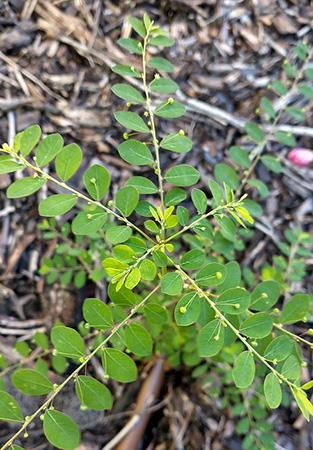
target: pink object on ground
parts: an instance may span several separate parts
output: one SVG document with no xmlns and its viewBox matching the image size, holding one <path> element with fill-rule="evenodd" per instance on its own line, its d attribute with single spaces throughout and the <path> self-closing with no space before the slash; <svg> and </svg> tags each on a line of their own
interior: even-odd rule
<svg viewBox="0 0 313 450">
<path fill-rule="evenodd" d="M 288 155 L 288 159 L 296 166 L 303 167 L 307 166 L 311 163 L 313 162 L 313 151 L 308 149 L 302 148 L 294 148 Z"/>
</svg>

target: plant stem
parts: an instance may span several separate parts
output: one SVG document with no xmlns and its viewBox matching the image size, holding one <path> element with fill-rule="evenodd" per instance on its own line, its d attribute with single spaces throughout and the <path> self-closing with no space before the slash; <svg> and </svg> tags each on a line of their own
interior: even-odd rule
<svg viewBox="0 0 313 450">
<path fill-rule="evenodd" d="M 270 364 L 263 356 L 258 353 L 255 349 L 239 331 L 219 310 L 216 305 L 214 301 L 209 298 L 205 291 L 203 291 L 189 275 L 177 264 L 167 255 L 168 259 L 172 264 L 179 272 L 184 279 L 188 279 L 189 282 L 205 299 L 215 312 L 217 317 L 219 317 L 234 333 L 237 337 L 245 346 L 249 351 L 255 355 L 257 359 L 258 359 L 273 372 L 275 376 L 286 383 L 290 388 L 292 387 L 298 390 L 298 388 L 295 384 L 291 382 L 281 374 L 273 367 Z"/>
<path fill-rule="evenodd" d="M 156 132 L 153 112 L 151 108 L 151 102 L 147 83 L 146 68 L 146 50 L 148 42 L 149 36 L 150 31 L 153 24 L 153 21 L 147 31 L 144 41 L 142 53 L 142 60 L 143 72 L 142 74 L 143 84 L 146 100 L 147 110 L 149 115 L 149 119 L 151 124 L 151 130 L 152 140 L 154 147 L 156 159 L 156 171 L 158 178 L 161 207 L 162 216 L 161 221 L 160 240 L 163 241 L 165 240 L 165 223 L 164 214 L 165 210 L 164 199 L 164 194 L 163 181 L 160 162 L 159 147 Z M 162 267 L 162 275 L 165 275 L 167 271 L 166 267 Z"/>
<path fill-rule="evenodd" d="M 22 427 L 2 446 L 0 450 L 4 450 L 8 448 L 21 433 L 26 430 L 29 424 L 43 411 L 47 409 L 52 400 L 58 395 L 68 382 L 72 380 L 88 363 L 91 359 L 112 337 L 128 320 L 130 320 L 140 307 L 144 305 L 147 300 L 159 289 L 160 285 L 159 283 L 138 305 L 136 305 L 133 307 L 130 313 L 125 319 L 112 329 L 110 334 L 86 358 L 84 362 L 73 371 L 54 391 L 47 401 L 42 404 L 32 415 L 27 417 Z"/>
<path fill-rule="evenodd" d="M 73 188 L 69 186 L 64 182 L 60 181 L 48 174 L 44 172 L 41 168 L 30 163 L 27 159 L 13 151 L 12 149 L 6 150 L 2 148 L 1 151 L 5 152 L 10 154 L 27 166 L 33 170 L 43 178 L 52 182 L 66 189 L 74 194 L 79 198 L 84 200 L 88 203 L 92 204 L 101 208 L 107 213 L 112 215 L 119 220 L 123 222 L 135 230 L 142 235 L 153 244 L 156 242 L 152 239 L 144 232 L 138 227 L 132 223 L 125 217 L 121 216 L 104 205 L 99 201 L 94 200 L 83 194 L 79 192 Z"/>
</svg>

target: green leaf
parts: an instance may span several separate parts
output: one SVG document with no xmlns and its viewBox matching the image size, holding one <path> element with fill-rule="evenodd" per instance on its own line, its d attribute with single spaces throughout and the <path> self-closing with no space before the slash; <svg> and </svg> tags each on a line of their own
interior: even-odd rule
<svg viewBox="0 0 313 450">
<path fill-rule="evenodd" d="M 299 361 L 297 357 L 293 355 L 290 355 L 286 360 L 283 365 L 281 370 L 281 374 L 285 377 L 289 379 L 298 379 L 300 375 L 300 366 Z"/>
<path fill-rule="evenodd" d="M 15 351 L 17 351 L 21 356 L 26 357 L 31 353 L 31 349 L 28 344 L 24 341 L 18 341 L 15 345 Z"/>
<path fill-rule="evenodd" d="M 107 214 L 103 212 L 95 211 L 89 212 L 83 212 L 78 214 L 74 219 L 72 223 L 72 230 L 74 234 L 79 235 L 89 235 L 95 233 L 102 228 L 107 219 Z"/>
<path fill-rule="evenodd" d="M 134 88 L 133 87 L 126 84 L 115 84 L 111 89 L 114 94 L 120 98 L 127 101 L 127 102 L 136 103 L 142 104 L 145 103 L 145 100 L 138 90 Z"/>
<path fill-rule="evenodd" d="M 155 264 L 151 261 L 147 259 L 146 259 L 142 261 L 139 267 L 141 274 L 142 279 L 149 281 L 151 281 L 155 278 L 157 271 Z"/>
<path fill-rule="evenodd" d="M 112 396 L 110 391 L 104 384 L 93 378 L 88 376 L 78 376 L 76 380 L 75 387 L 76 392 L 77 396 L 83 405 L 93 410 L 104 410 L 112 408 Z"/>
<path fill-rule="evenodd" d="M 174 67 L 169 61 L 164 58 L 160 57 L 153 57 L 148 60 L 148 65 L 151 67 L 156 69 L 160 71 L 169 72 L 173 72 L 175 68 Z"/>
<path fill-rule="evenodd" d="M 44 413 L 43 427 L 44 433 L 47 439 L 51 444 L 60 449 L 65 450 L 74 450 L 79 446 L 81 437 L 79 428 L 76 424 L 71 418 L 64 414 L 58 411 L 49 409 Z"/>
<path fill-rule="evenodd" d="M 192 147 L 192 142 L 188 137 L 184 136 L 182 136 L 178 133 L 172 133 L 174 134 L 170 134 L 163 138 L 160 144 L 160 147 L 173 152 L 182 153 L 187 153 Z"/>
<path fill-rule="evenodd" d="M 175 312 L 174 313 L 176 322 L 178 326 L 188 326 L 196 322 L 200 314 L 200 298 L 196 292 L 191 292 L 186 294 L 180 299 L 175 308 Z"/>
<path fill-rule="evenodd" d="M 203 214 L 206 212 L 207 206 L 207 198 L 204 192 L 201 190 L 194 188 L 191 193 L 191 195 L 192 201 L 198 213 L 199 214 Z"/>
<path fill-rule="evenodd" d="M 269 155 L 265 155 L 261 157 L 261 160 L 266 167 L 270 170 L 275 173 L 281 173 L 282 171 L 282 167 L 279 159 L 276 157 Z"/>
<path fill-rule="evenodd" d="M 106 348 L 103 353 L 103 365 L 107 375 L 114 380 L 119 382 L 128 383 L 136 380 L 137 376 L 137 368 L 134 362 L 129 356 L 122 352 L 116 349 L 110 348 Z"/>
<path fill-rule="evenodd" d="M 150 150 L 146 145 L 139 141 L 135 140 L 127 140 L 118 147 L 118 151 L 122 159 L 130 164 L 143 165 L 150 165 L 154 163 L 154 160 Z"/>
<path fill-rule="evenodd" d="M 66 194 L 57 194 L 49 197 L 42 201 L 39 205 L 39 215 L 47 217 L 53 217 L 64 214 L 73 208 L 76 203 L 78 199 L 77 197 L 72 195 Z"/>
<path fill-rule="evenodd" d="M 106 239 L 115 245 L 118 244 L 122 243 L 126 241 L 131 237 L 132 231 L 130 227 L 126 226 L 117 226 L 110 228 L 106 233 Z"/>
<path fill-rule="evenodd" d="M 21 392 L 25 394 L 34 396 L 47 394 L 53 390 L 53 384 L 45 376 L 38 372 L 34 370 L 28 369 L 18 369 L 11 375 L 11 380 L 14 386 Z"/>
<path fill-rule="evenodd" d="M 264 134 L 260 127 L 255 123 L 253 122 L 247 122 L 245 125 L 245 129 L 247 133 L 250 137 L 252 139 L 258 143 L 261 143 L 264 139 Z"/>
<path fill-rule="evenodd" d="M 197 249 L 193 249 L 184 254 L 181 260 L 181 265 L 184 270 L 195 270 L 200 268 L 203 264 L 205 260 L 205 254 L 201 251 Z"/>
<path fill-rule="evenodd" d="M 215 286 L 220 284 L 224 282 L 226 274 L 226 271 L 224 266 L 218 263 L 209 263 L 197 273 L 196 278 L 195 278 L 197 282 L 202 287 Z"/>
<path fill-rule="evenodd" d="M 311 402 L 308 399 L 303 391 L 296 389 L 291 386 L 291 390 L 295 399 L 297 404 L 298 404 L 299 408 L 309 423 L 309 419 L 310 421 L 309 415 L 313 415 L 313 406 Z"/>
<path fill-rule="evenodd" d="M 48 136 L 42 140 L 38 147 L 36 151 L 36 160 L 37 164 L 41 167 L 47 164 L 61 151 L 63 144 L 63 139 L 60 134 L 56 133 Z"/>
<path fill-rule="evenodd" d="M 177 186 L 184 187 L 192 186 L 198 182 L 200 178 L 199 172 L 194 168 L 189 165 L 184 164 L 178 165 L 170 169 L 165 175 L 165 179 L 170 183 Z"/>
<path fill-rule="evenodd" d="M 309 296 L 305 294 L 297 294 L 292 296 L 290 300 L 284 305 L 279 321 L 283 324 L 292 324 L 303 320 L 307 314 L 309 310 Z"/>
<path fill-rule="evenodd" d="M 140 282 L 141 278 L 141 274 L 140 270 L 136 267 L 130 271 L 130 272 L 125 281 L 125 287 L 130 290 L 131 290 Z"/>
<path fill-rule="evenodd" d="M 141 55 L 142 53 L 142 48 L 140 43 L 137 39 L 127 38 L 122 38 L 117 41 L 117 42 L 121 47 L 131 52 L 132 53 Z"/>
<path fill-rule="evenodd" d="M 161 325 L 168 322 L 168 318 L 166 309 L 162 306 L 154 303 L 148 303 L 144 308 L 144 314 L 148 322 L 149 322 L 156 325 Z"/>
<path fill-rule="evenodd" d="M 23 448 L 17 445 L 13 445 L 9 447 L 9 450 L 25 450 Z"/>
<path fill-rule="evenodd" d="M 66 181 L 73 176 L 74 173 L 76 172 L 80 165 L 82 160 L 82 152 L 80 148 L 77 144 L 70 144 L 63 148 L 57 155 L 55 163 L 56 171 L 61 180 Z"/>
<path fill-rule="evenodd" d="M 287 92 L 287 87 L 279 80 L 274 80 L 272 83 L 272 89 L 278 94 L 282 96 L 286 94 Z"/>
<path fill-rule="evenodd" d="M 297 87 L 298 91 L 303 95 L 310 99 L 310 100 L 313 99 L 313 88 L 311 86 L 304 84 L 299 84 Z"/>
<path fill-rule="evenodd" d="M 62 326 L 54 326 L 51 331 L 51 339 L 54 346 L 58 353 L 64 356 L 71 358 L 79 358 L 85 356 L 85 345 L 83 340 L 79 333 L 73 329 L 68 327 Z"/>
<path fill-rule="evenodd" d="M 155 78 L 150 84 L 149 86 L 153 92 L 154 91 L 164 93 L 174 93 L 177 91 L 178 87 L 177 83 L 170 79 L 166 78 Z"/>
<path fill-rule="evenodd" d="M 294 137 L 291 133 L 280 130 L 279 130 L 274 133 L 276 138 L 278 142 L 282 143 L 290 147 L 295 147 L 296 145 L 296 141 Z"/>
<path fill-rule="evenodd" d="M 125 184 L 127 186 L 132 186 L 138 190 L 139 194 L 154 194 L 158 192 L 158 189 L 156 185 L 148 178 L 147 178 L 140 176 L 134 176 L 127 180 Z"/>
<path fill-rule="evenodd" d="M 264 312 L 259 312 L 250 317 L 243 322 L 240 326 L 240 332 L 251 338 L 260 339 L 265 337 L 269 335 L 272 330 L 273 322 L 272 318 L 268 313 Z"/>
<path fill-rule="evenodd" d="M 44 350 L 48 350 L 49 348 L 49 343 L 47 335 L 41 332 L 36 332 L 34 336 L 34 342 L 36 345 Z"/>
<path fill-rule="evenodd" d="M 288 114 L 299 122 L 304 120 L 305 119 L 305 115 L 302 109 L 300 108 L 291 107 L 287 107 L 286 110 L 287 114 Z"/>
<path fill-rule="evenodd" d="M 168 190 L 165 196 L 165 202 L 166 206 L 174 206 L 180 203 L 186 199 L 187 197 L 187 195 L 186 191 L 178 188 L 175 188 Z"/>
<path fill-rule="evenodd" d="M 237 357 L 235 361 L 234 366 L 232 373 L 233 379 L 237 388 L 244 389 L 250 386 L 254 380 L 255 372 L 255 364 L 253 356 L 249 351 L 244 351 Z"/>
<path fill-rule="evenodd" d="M 38 142 L 41 135 L 41 130 L 39 126 L 40 125 L 34 125 L 30 127 L 29 127 L 22 132 L 20 140 L 20 149 L 21 155 L 25 157 L 26 156 L 31 152 Z"/>
<path fill-rule="evenodd" d="M 261 106 L 264 111 L 270 118 L 274 119 L 276 115 L 276 113 L 274 108 L 272 105 L 271 101 L 264 97 L 262 97 L 261 102 Z"/>
<path fill-rule="evenodd" d="M 305 72 L 307 76 L 310 80 L 313 80 L 313 68 L 308 68 L 304 70 L 306 71 Z"/>
<path fill-rule="evenodd" d="M 138 19 L 134 17 L 129 17 L 128 20 L 134 30 L 140 37 L 145 38 L 146 34 L 145 28 L 142 22 Z"/>
<path fill-rule="evenodd" d="M 243 288 L 239 287 L 235 287 L 224 291 L 217 299 L 216 302 L 219 308 L 224 312 L 233 315 L 239 314 L 245 311 L 249 304 L 250 297 L 248 292 Z"/>
<path fill-rule="evenodd" d="M 122 125 L 134 131 L 146 133 L 150 132 L 149 128 L 145 123 L 141 117 L 135 113 L 128 111 L 119 111 L 115 113 L 114 112 L 114 116 L 117 121 L 118 122 Z"/>
<path fill-rule="evenodd" d="M 110 257 L 103 260 L 102 263 L 103 268 L 104 268 L 108 275 L 113 277 L 123 273 L 124 271 L 128 269 L 129 266 L 127 264 L 120 262 L 113 258 L 110 258 Z"/>
<path fill-rule="evenodd" d="M 18 404 L 14 398 L 10 395 L 4 391 L 0 390 L 0 420 L 11 423 L 20 423 L 24 421 L 24 418 L 21 410 Z"/>
<path fill-rule="evenodd" d="M 273 306 L 277 301 L 279 297 L 280 293 L 280 286 L 278 282 L 271 280 L 266 281 L 262 282 L 256 286 L 251 295 L 251 302 L 249 308 L 256 311 L 260 311 L 267 310 Z"/>
<path fill-rule="evenodd" d="M 110 184 L 110 175 L 106 168 L 100 165 L 96 164 L 86 170 L 83 177 L 84 184 L 87 191 L 92 198 L 98 201 L 102 200 L 109 188 Z"/>
<path fill-rule="evenodd" d="M 132 186 L 127 186 L 118 190 L 118 191 L 115 198 L 115 202 L 117 207 L 123 214 L 126 217 L 130 216 L 132 212 L 133 212 L 137 205 L 139 200 L 139 194 L 136 188 Z"/>
<path fill-rule="evenodd" d="M 178 102 L 172 102 L 164 101 L 159 104 L 156 108 L 154 112 L 156 116 L 166 118 L 178 118 L 185 114 L 186 110 L 185 106 L 184 106 Z"/>
<path fill-rule="evenodd" d="M 125 329 L 125 341 L 127 346 L 130 351 L 136 355 L 141 357 L 149 355 L 152 353 L 152 340 L 150 335 L 145 328 L 141 325 L 136 323 L 132 323 L 127 325 Z"/>
<path fill-rule="evenodd" d="M 167 258 L 164 252 L 158 250 L 154 252 L 153 253 L 153 259 L 155 263 L 158 267 L 166 267 L 167 265 Z"/>
<path fill-rule="evenodd" d="M 223 345 L 224 341 L 224 328 L 219 319 L 214 319 L 205 326 L 201 330 L 197 337 L 197 344 L 198 352 L 199 356 L 204 357 L 211 357 L 219 353 Z"/>
<path fill-rule="evenodd" d="M 146 245 L 144 240 L 140 238 L 136 237 L 131 237 L 131 238 L 127 240 L 126 244 L 132 249 L 133 249 L 137 256 L 138 255 L 142 255 L 146 250 Z"/>
<path fill-rule="evenodd" d="M 189 213 L 187 209 L 188 208 L 186 208 L 182 206 L 178 206 L 176 211 L 178 220 L 180 225 L 183 226 L 187 225 L 189 217 Z"/>
<path fill-rule="evenodd" d="M 26 166 L 23 164 L 18 163 L 14 160 L 13 160 L 11 156 L 7 155 L 1 155 L 0 158 L 0 174 L 15 172 L 15 171 L 24 169 Z"/>
<path fill-rule="evenodd" d="M 45 179 L 38 177 L 26 177 L 17 180 L 11 184 L 7 190 L 7 198 L 17 198 L 29 196 L 37 191 L 46 183 Z"/>
<path fill-rule="evenodd" d="M 125 287 L 126 286 L 122 286 L 119 291 L 116 291 L 116 286 L 111 283 L 110 283 L 108 287 L 108 295 L 112 302 L 123 308 L 133 307 L 135 303 L 136 305 L 137 298 L 133 292 Z"/>
<path fill-rule="evenodd" d="M 232 146 L 230 149 L 230 155 L 232 160 L 240 166 L 245 168 L 249 168 L 251 164 L 248 154 L 245 150 L 238 146 Z"/>
<path fill-rule="evenodd" d="M 150 38 L 149 44 L 154 46 L 167 47 L 171 46 L 173 45 L 175 41 L 171 38 L 166 36 L 158 36 L 151 39 Z"/>
<path fill-rule="evenodd" d="M 224 292 L 225 290 L 239 286 L 241 281 L 241 272 L 240 265 L 235 261 L 229 261 L 225 266 L 226 271 L 226 275 L 225 279 L 223 283 L 218 286 L 217 292 Z"/>
<path fill-rule="evenodd" d="M 235 190 L 238 186 L 239 184 L 239 180 L 237 175 L 234 169 L 228 165 L 224 163 L 219 163 L 215 165 L 214 170 L 214 175 L 217 180 L 221 183 L 225 182 L 230 188 Z"/>
<path fill-rule="evenodd" d="M 270 343 L 266 348 L 264 353 L 264 357 L 269 360 L 283 361 L 285 359 L 289 356 L 292 350 L 293 344 L 293 343 L 289 337 L 285 336 L 279 336 L 271 342 Z"/>
<path fill-rule="evenodd" d="M 252 179 L 248 180 L 248 185 L 253 188 L 257 188 L 257 189 L 259 193 L 262 197 L 266 197 L 269 195 L 269 191 L 267 186 L 260 180 L 256 179 Z"/>
<path fill-rule="evenodd" d="M 137 78 L 141 78 L 141 75 L 139 71 L 133 67 L 126 65 L 116 65 L 111 68 L 111 70 L 114 72 L 122 76 L 128 76 Z"/>
<path fill-rule="evenodd" d="M 91 327 L 99 330 L 104 331 L 112 327 L 114 324 L 111 310 L 106 304 L 99 300 L 95 298 L 88 298 L 84 301 L 83 308 L 83 316 L 85 320 Z"/>
<path fill-rule="evenodd" d="M 209 180 L 209 187 L 211 191 L 213 197 L 215 201 L 218 205 L 222 202 L 224 202 L 224 194 L 222 189 L 218 183 L 217 183 L 213 180 Z"/>
<path fill-rule="evenodd" d="M 221 228 L 223 236 L 228 240 L 233 242 L 237 240 L 236 237 L 236 228 L 232 221 L 227 217 L 226 216 L 222 217 L 215 216 L 215 219 Z"/>
<path fill-rule="evenodd" d="M 163 276 L 161 280 L 161 291 L 165 294 L 169 295 L 174 296 L 178 295 L 181 291 L 183 286 L 183 282 L 181 277 L 179 273 L 173 272 L 172 272 Z"/>
<path fill-rule="evenodd" d="M 278 380 L 274 373 L 269 373 L 266 377 L 264 383 L 264 392 L 266 400 L 270 408 L 273 409 L 277 408 L 280 404 L 282 400 L 282 392 L 279 381 Z"/>
<path fill-rule="evenodd" d="M 137 259 L 135 251 L 132 248 L 122 244 L 123 245 L 118 245 L 113 248 L 112 251 L 113 255 L 118 261 L 126 263 L 135 262 L 133 261 Z"/>
</svg>

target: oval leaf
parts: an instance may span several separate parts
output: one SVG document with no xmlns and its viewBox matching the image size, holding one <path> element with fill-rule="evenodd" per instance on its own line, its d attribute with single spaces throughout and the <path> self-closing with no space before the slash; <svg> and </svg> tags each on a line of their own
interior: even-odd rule
<svg viewBox="0 0 313 450">
<path fill-rule="evenodd" d="M 46 183 L 45 179 L 38 177 L 26 177 L 17 180 L 11 184 L 7 190 L 7 194 L 8 198 L 17 198 L 29 196 L 37 191 Z"/>
<path fill-rule="evenodd" d="M 244 351 L 236 358 L 233 371 L 232 373 L 233 377 L 236 387 L 241 388 L 245 388 L 249 387 L 252 383 L 255 375 L 255 364 L 254 359 L 252 355 L 249 351 Z"/>
<path fill-rule="evenodd" d="M 98 201 L 102 200 L 108 190 L 110 183 L 110 175 L 106 168 L 97 164 L 92 166 L 84 173 L 83 180 L 87 191 L 92 198 Z"/>
<path fill-rule="evenodd" d="M 36 151 L 36 160 L 37 164 L 41 167 L 47 164 L 61 151 L 63 144 L 63 139 L 60 134 L 56 133 L 48 136 L 42 140 L 38 147 Z"/>
<path fill-rule="evenodd" d="M 112 397 L 111 393 L 107 387 L 97 380 L 91 377 L 87 376 L 78 376 L 75 384 L 75 388 L 77 396 L 83 405 L 93 410 L 104 410 L 112 408 Z"/>
<path fill-rule="evenodd" d="M 280 404 L 282 400 L 282 392 L 280 384 L 277 378 L 274 373 L 269 373 L 266 377 L 264 383 L 264 392 L 266 400 L 270 408 L 273 409 L 277 408 Z"/>
<path fill-rule="evenodd" d="M 57 194 L 49 197 L 42 201 L 39 205 L 39 215 L 46 217 L 53 217 L 64 214 L 73 208 L 77 201 L 77 197 L 72 195 L 66 194 Z"/>
<path fill-rule="evenodd" d="M 18 369 L 12 374 L 11 379 L 12 383 L 18 390 L 27 395 L 34 395 L 34 396 L 47 394 L 53 390 L 53 384 L 45 376 L 38 372 L 34 370 L 28 369 Z"/>
<path fill-rule="evenodd" d="M 118 147 L 118 151 L 122 159 L 130 164 L 141 165 L 150 165 L 154 163 L 154 160 L 150 150 L 146 145 L 139 141 L 135 140 L 127 140 Z"/>
<path fill-rule="evenodd" d="M 82 160 L 82 152 L 80 148 L 77 144 L 70 144 L 63 148 L 57 155 L 55 163 L 56 171 L 61 180 L 66 181 L 76 172 L 79 167 Z"/>
<path fill-rule="evenodd" d="M 110 328 L 114 325 L 113 319 L 111 311 L 107 305 L 101 301 L 95 298 L 88 298 L 84 301 L 83 308 L 83 313 L 84 319 L 88 322 L 90 326 L 96 329 L 103 331 Z"/>
<path fill-rule="evenodd" d="M 14 423 L 19 423 L 24 421 L 24 418 L 21 410 L 18 404 L 14 398 L 10 395 L 4 391 L 0 390 L 0 420 L 7 422 Z"/>
<path fill-rule="evenodd" d="M 146 356 L 152 354 L 152 340 L 150 335 L 147 331 L 142 325 L 135 323 L 126 326 L 125 331 L 125 341 L 127 346 L 131 352 L 138 356 Z"/>
<path fill-rule="evenodd" d="M 103 363 L 106 374 L 114 380 L 125 383 L 129 383 L 137 379 L 137 369 L 136 365 L 132 359 L 127 355 L 119 350 L 111 348 L 104 349 L 103 358 Z"/>
<path fill-rule="evenodd" d="M 240 326 L 240 332 L 251 338 L 260 339 L 265 337 L 269 335 L 272 330 L 273 322 L 272 318 L 269 314 L 264 312 L 260 312 L 255 314 L 244 321 Z"/>
<path fill-rule="evenodd" d="M 170 183 L 177 186 L 182 187 L 187 187 L 195 184 L 200 180 L 200 175 L 198 171 L 194 168 L 189 165 L 182 164 L 184 165 L 178 165 L 170 169 L 165 175 L 165 179 Z"/>
<path fill-rule="evenodd" d="M 84 342 L 82 338 L 77 331 L 71 328 L 63 326 L 60 326 L 52 328 L 51 333 L 51 339 L 53 344 L 55 348 L 60 354 L 70 358 L 77 358 L 85 356 L 85 346 Z"/>
<path fill-rule="evenodd" d="M 53 445 L 60 449 L 65 450 L 74 450 L 79 446 L 80 442 L 80 431 L 77 425 L 71 418 L 64 414 L 58 411 L 49 409 L 44 413 L 43 427 L 44 433 L 48 441 Z"/>
<path fill-rule="evenodd" d="M 215 319 L 210 322 L 203 328 L 201 330 L 197 338 L 197 342 L 198 352 L 199 356 L 204 357 L 211 357 L 217 354 L 221 349 L 223 345 L 224 341 L 224 328 L 219 319 Z"/>
</svg>

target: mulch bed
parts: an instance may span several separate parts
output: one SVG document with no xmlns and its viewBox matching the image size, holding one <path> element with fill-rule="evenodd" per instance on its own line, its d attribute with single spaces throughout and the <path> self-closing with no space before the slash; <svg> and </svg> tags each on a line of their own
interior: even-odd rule
<svg viewBox="0 0 313 450">
<path fill-rule="evenodd" d="M 16 133 L 38 122 L 45 133 L 59 132 L 67 143 L 76 142 L 84 151 L 84 160 L 81 168 L 71 181 L 73 187 L 82 188 L 81 174 L 93 161 L 103 163 L 111 173 L 113 195 L 131 174 L 149 176 L 145 168 L 132 168 L 118 157 L 117 147 L 122 140 L 123 129 L 114 121 L 113 111 L 122 108 L 122 104 L 109 90 L 120 78 L 109 70 L 113 64 L 120 63 L 138 66 L 138 58 L 121 51 L 117 44 L 117 38 L 130 36 L 131 30 L 126 17 L 131 14 L 141 17 L 145 11 L 159 24 L 168 30 L 176 42 L 172 49 L 164 49 L 164 54 L 176 67 L 172 77 L 180 85 L 179 98 L 187 107 L 187 114 L 179 121 L 161 121 L 158 130 L 162 136 L 181 128 L 194 140 L 193 150 L 187 154 L 161 153 L 161 165 L 168 168 L 181 163 L 191 164 L 201 172 L 201 188 L 206 191 L 216 163 L 229 160 L 229 146 L 241 144 L 247 146 L 244 136 L 244 122 L 256 118 L 255 112 L 263 95 L 272 96 L 266 89 L 272 78 L 281 76 L 281 65 L 299 39 L 305 38 L 312 44 L 313 7 L 307 1 L 263 0 L 252 2 L 240 0 L 105 1 L 97 0 L 4 0 L 0 6 L 0 142 L 10 142 Z M 38 330 L 49 331 L 52 317 L 74 326 L 79 319 L 82 299 L 94 292 L 93 285 L 77 292 L 57 286 L 50 290 L 37 275 L 41 256 L 50 251 L 37 228 L 39 219 L 35 197 L 14 201 L 5 198 L 5 190 L 15 175 L 1 175 L 0 182 L 0 300 L 0 350 L 13 364 L 19 357 L 11 351 L 16 339 L 25 339 Z M 230 417 L 218 416 L 215 408 L 194 383 L 186 382 L 186 371 L 167 375 L 163 394 L 170 399 L 153 417 L 142 448 L 157 449 L 241 449 L 240 441 L 234 435 L 234 420 Z M 243 265 L 258 271 L 263 263 L 274 253 L 285 228 L 290 224 L 302 224 L 308 231 L 312 218 L 312 169 L 294 169 L 287 160 L 282 174 L 277 176 L 257 165 L 257 176 L 268 185 L 272 193 L 263 203 L 264 215 L 256 221 L 256 236 L 240 258 Z M 117 432 L 127 418 L 125 411 L 131 410 L 138 384 L 120 395 L 112 417 L 88 411 L 79 413 L 77 421 L 85 431 L 80 450 L 97 450 Z M 277 449 L 306 450 L 308 428 L 280 411 Z M 297 136 L 300 146 L 312 148 L 312 102 L 307 106 L 306 121 L 300 130 L 285 116 L 282 120 Z M 37 421 L 24 448 L 48 449 Z M 79 405 L 73 392 L 69 390 L 64 408 L 77 417 Z M 284 159 L 288 151 L 283 145 L 269 144 L 268 149 Z M 1 426 L 0 442 L 4 442 L 13 429 Z M 302 107 L 302 101 L 295 92 L 290 99 L 291 104 Z M 301 289 L 310 289 L 310 280 L 306 279 Z M 33 399 L 27 410 L 34 409 Z M 274 105 L 279 108 L 279 100 L 275 100 Z M 49 186 L 54 194 L 56 188 Z"/>
</svg>

